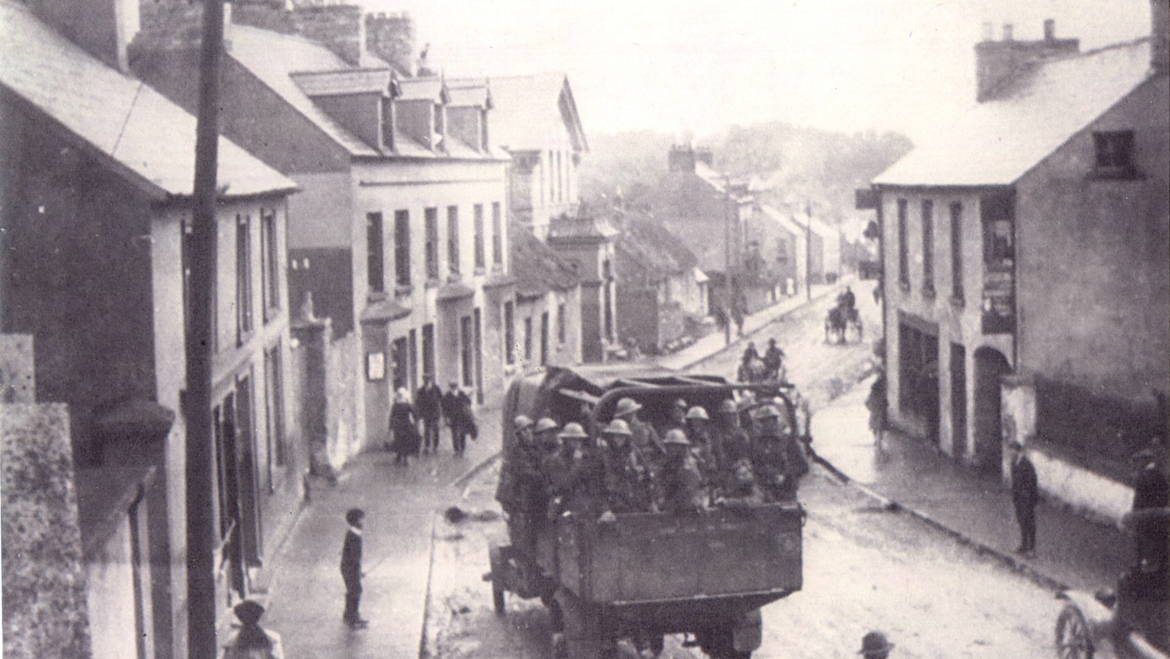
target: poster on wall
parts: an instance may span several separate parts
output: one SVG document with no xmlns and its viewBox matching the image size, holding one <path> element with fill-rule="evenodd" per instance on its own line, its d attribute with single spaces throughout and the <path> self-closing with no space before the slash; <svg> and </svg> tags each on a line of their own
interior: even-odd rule
<svg viewBox="0 0 1170 659">
<path fill-rule="evenodd" d="M 385 367 L 385 352 L 372 352 L 367 354 L 367 379 L 370 381 L 379 381 L 384 379 L 386 374 Z"/>
</svg>

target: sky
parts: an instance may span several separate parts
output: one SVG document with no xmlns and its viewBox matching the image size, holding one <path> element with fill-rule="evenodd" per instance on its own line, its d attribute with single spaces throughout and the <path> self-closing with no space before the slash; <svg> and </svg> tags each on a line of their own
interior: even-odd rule
<svg viewBox="0 0 1170 659">
<path fill-rule="evenodd" d="M 981 38 L 984 22 L 991 22 L 998 40 L 1004 23 L 1013 23 L 1015 39 L 1039 39 L 1045 17 L 1055 19 L 1057 37 L 1078 37 L 1084 50 L 1149 34 L 1149 0 L 531 0 L 362 0 L 369 11 L 409 11 L 415 20 L 419 48 L 429 42 L 429 61 L 450 76 L 501 75 L 548 71 L 567 72 L 587 134 L 653 129 L 683 137 L 708 135 L 726 126 L 777 120 L 839 131 L 898 130 L 914 138 L 925 122 L 952 116 L 974 102 L 974 44 Z"/>
</svg>

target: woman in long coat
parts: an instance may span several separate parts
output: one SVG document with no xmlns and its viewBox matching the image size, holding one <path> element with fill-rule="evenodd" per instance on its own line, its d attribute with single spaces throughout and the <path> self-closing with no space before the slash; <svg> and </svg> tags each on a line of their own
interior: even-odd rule
<svg viewBox="0 0 1170 659">
<path fill-rule="evenodd" d="M 395 401 L 392 406 L 390 412 L 389 428 L 393 439 L 391 450 L 396 453 L 395 464 L 408 464 L 409 456 L 418 454 L 420 445 L 420 438 L 417 428 L 415 413 L 410 401 L 408 391 L 404 388 L 399 388 L 396 394 Z"/>
</svg>

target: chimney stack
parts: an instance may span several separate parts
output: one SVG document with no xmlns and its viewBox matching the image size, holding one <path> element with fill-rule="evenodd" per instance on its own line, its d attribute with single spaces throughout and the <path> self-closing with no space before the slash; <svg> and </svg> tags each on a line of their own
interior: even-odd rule
<svg viewBox="0 0 1170 659">
<path fill-rule="evenodd" d="M 30 0 L 28 3 L 34 14 L 68 39 L 109 65 L 123 72 L 129 72 L 127 47 L 140 30 L 139 0 L 103 0 L 78 2 L 70 0 Z"/>
<path fill-rule="evenodd" d="M 693 173 L 695 170 L 695 150 L 689 145 L 676 145 L 671 148 L 668 159 L 669 171 L 674 172 L 684 172 Z"/>
<path fill-rule="evenodd" d="M 1051 18 L 1043 22 L 1044 38 L 1040 40 L 1015 40 L 1011 23 L 1003 23 L 1003 37 L 1001 41 L 993 41 L 987 38 L 975 45 L 976 63 L 977 101 L 982 102 L 993 98 L 997 90 L 1011 78 L 1032 64 L 1045 59 L 1079 52 L 1079 39 L 1058 39 L 1055 35 L 1055 23 Z M 985 23 L 984 32 L 987 37 L 987 23 Z"/>
<path fill-rule="evenodd" d="M 1156 74 L 1166 75 L 1170 70 L 1170 15 L 1170 0 L 1150 0 L 1151 12 L 1151 67 Z"/>
<path fill-rule="evenodd" d="M 410 77 L 415 74 L 414 68 L 415 32 L 414 24 L 410 13 L 387 13 L 368 14 L 365 18 L 367 47 L 374 54 L 390 63 L 402 76 Z"/>
</svg>

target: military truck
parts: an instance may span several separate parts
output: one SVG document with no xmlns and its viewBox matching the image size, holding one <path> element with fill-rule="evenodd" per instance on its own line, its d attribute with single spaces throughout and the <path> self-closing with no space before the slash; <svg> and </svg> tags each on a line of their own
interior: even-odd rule
<svg viewBox="0 0 1170 659">
<path fill-rule="evenodd" d="M 660 652 L 665 634 L 687 633 L 685 644 L 697 647 L 715 658 L 747 658 L 760 646 L 762 636 L 760 607 L 802 589 L 802 529 L 805 513 L 798 502 L 707 509 L 688 516 L 656 512 L 620 514 L 612 521 L 539 513 L 509 524 L 511 545 L 490 547 L 490 571 L 484 579 L 491 582 L 496 612 L 504 616 L 506 592 L 524 598 L 540 597 L 551 613 L 561 655 L 574 659 L 607 656 L 620 638 L 638 639 Z M 617 400 L 628 396 L 642 405 L 643 419 L 657 425 L 665 424 L 673 401 L 680 398 L 713 411 L 727 398 L 781 402 L 790 427 L 799 433 L 791 383 L 737 384 L 718 376 L 680 374 L 664 371 L 633 370 L 628 367 L 556 368 L 515 380 L 510 386 L 503 405 L 504 433 L 502 458 L 506 464 L 519 454 L 512 428 L 514 416 L 551 417 L 561 424 L 578 421 L 593 438 L 610 418 Z"/>
</svg>

